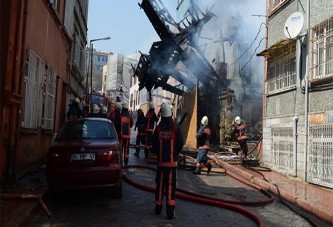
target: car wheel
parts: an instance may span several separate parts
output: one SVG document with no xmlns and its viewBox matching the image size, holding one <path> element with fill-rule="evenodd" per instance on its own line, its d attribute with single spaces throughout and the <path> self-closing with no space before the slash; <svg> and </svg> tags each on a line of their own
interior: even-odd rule
<svg viewBox="0 0 333 227">
<path fill-rule="evenodd" d="M 122 198 L 122 185 L 120 185 L 120 186 L 114 189 L 113 190 L 113 197 L 116 198 Z"/>
</svg>

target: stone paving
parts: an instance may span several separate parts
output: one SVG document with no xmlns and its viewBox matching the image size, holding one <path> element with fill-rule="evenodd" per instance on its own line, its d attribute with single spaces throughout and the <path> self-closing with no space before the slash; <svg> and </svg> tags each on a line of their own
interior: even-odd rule
<svg viewBox="0 0 333 227">
<path fill-rule="evenodd" d="M 17 204 L 13 206 L 13 200 L 1 200 L 1 226 L 29 226 L 33 227 L 46 226 L 206 226 L 259 226 L 252 220 L 243 214 L 229 208 L 219 207 L 177 198 L 176 203 L 176 219 L 170 220 L 166 219 L 165 209 L 160 215 L 154 215 L 154 194 L 140 189 L 123 181 L 123 199 L 115 199 L 109 196 L 108 192 L 95 191 L 83 192 L 62 192 L 55 198 L 50 196 L 46 193 L 43 199 L 52 215 L 51 220 L 46 216 L 44 211 L 35 202 L 34 209 L 30 207 L 21 200 L 16 200 Z M 190 170 L 179 169 L 177 173 L 178 181 L 176 187 L 210 197 L 243 202 L 248 201 L 254 201 L 267 200 L 267 197 L 254 188 L 244 184 L 222 173 L 217 173 L 193 175 Z M 279 202 L 279 198 L 274 197 L 274 202 L 255 206 L 251 205 L 234 205 L 254 213 L 262 220 L 265 226 L 312 226 L 309 222 Z M 147 169 L 128 168 L 123 171 L 130 179 L 147 186 L 154 187 L 155 172 Z M 45 188 L 45 179 L 42 169 L 30 177 L 30 185 L 26 183 L 31 193 L 36 186 L 40 190 Z M 140 157 L 131 156 L 129 165 L 147 165 L 151 167 L 156 166 L 147 164 L 142 152 Z M 320 226 L 330 226 L 329 224 L 313 216 L 306 214 Z M 34 187 L 30 186 L 32 182 L 38 183 Z M 134 150 L 130 149 L 132 155 Z M 30 208 L 33 212 L 28 212 Z"/>
</svg>

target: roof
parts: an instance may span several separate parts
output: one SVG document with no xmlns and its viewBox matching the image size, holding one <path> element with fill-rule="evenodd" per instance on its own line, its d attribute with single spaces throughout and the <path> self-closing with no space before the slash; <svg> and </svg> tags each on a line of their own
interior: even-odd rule
<svg viewBox="0 0 333 227">
<path fill-rule="evenodd" d="M 268 48 L 267 48 L 261 52 L 256 55 L 258 56 L 270 57 L 270 54 L 274 51 L 290 43 L 293 39 L 284 39 L 277 41 L 277 42 Z"/>
</svg>

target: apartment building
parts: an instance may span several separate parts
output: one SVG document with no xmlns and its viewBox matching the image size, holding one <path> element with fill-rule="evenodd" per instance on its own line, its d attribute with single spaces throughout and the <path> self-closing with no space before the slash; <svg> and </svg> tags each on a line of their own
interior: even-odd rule
<svg viewBox="0 0 333 227">
<path fill-rule="evenodd" d="M 267 0 L 267 48 L 258 55 L 265 57 L 267 69 L 264 80 L 263 129 L 263 163 L 275 170 L 299 178 L 307 182 L 333 188 L 333 49 L 333 2 L 329 0 L 279 0 Z"/>
<path fill-rule="evenodd" d="M 67 1 L 63 0 L 47 0 L 25 1 L 14 0 L 2 2 L 2 12 L 1 29 L 3 36 L 1 42 L 4 57 L 1 63 L 5 67 L 1 67 L 1 125 L 1 139 L 0 143 L 1 167 L 1 181 L 13 180 L 17 172 L 42 159 L 45 155 L 53 134 L 66 119 L 67 104 L 75 97 L 83 97 L 83 84 L 85 72 L 85 52 L 87 28 L 88 0 Z"/>
</svg>

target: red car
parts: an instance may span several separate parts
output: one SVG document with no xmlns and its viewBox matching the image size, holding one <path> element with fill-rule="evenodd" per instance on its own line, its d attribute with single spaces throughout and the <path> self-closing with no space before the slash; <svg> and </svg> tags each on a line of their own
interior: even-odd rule
<svg viewBox="0 0 333 227">
<path fill-rule="evenodd" d="M 60 129 L 48 150 L 46 175 L 50 191 L 55 192 L 61 189 L 92 189 L 99 188 L 112 189 L 114 196 L 120 198 L 122 195 L 122 154 L 120 150 L 119 140 L 113 124 L 110 120 L 102 118 L 83 118 L 66 122 Z"/>
</svg>

